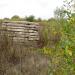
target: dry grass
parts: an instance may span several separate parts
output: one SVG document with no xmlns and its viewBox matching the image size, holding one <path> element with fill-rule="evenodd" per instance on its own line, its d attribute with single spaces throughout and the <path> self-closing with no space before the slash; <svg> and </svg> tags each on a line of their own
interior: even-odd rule
<svg viewBox="0 0 75 75">
<path fill-rule="evenodd" d="M 0 75 L 47 75 L 48 73 L 49 58 L 38 53 L 36 49 L 35 51 L 35 47 L 34 49 L 32 48 L 26 48 L 24 45 L 18 44 L 19 45 L 15 44 L 17 45 L 12 44 L 12 39 L 8 38 L 9 37 L 5 34 L 6 35 L 1 35 L 0 38 Z"/>
</svg>

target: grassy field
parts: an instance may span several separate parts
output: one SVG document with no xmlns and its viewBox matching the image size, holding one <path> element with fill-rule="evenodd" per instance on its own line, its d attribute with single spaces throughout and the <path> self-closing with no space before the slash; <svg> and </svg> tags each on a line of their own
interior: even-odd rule
<svg viewBox="0 0 75 75">
<path fill-rule="evenodd" d="M 74 37 L 75 31 L 74 32 L 75 28 L 74 22 L 72 19 L 68 20 L 60 20 L 60 21 L 58 20 L 52 19 L 48 21 L 43 21 L 39 23 L 41 26 L 42 27 L 40 31 L 39 30 L 40 36 L 40 40 L 38 42 L 39 47 L 37 48 L 28 47 L 28 48 L 23 45 L 12 45 L 12 40 L 9 40 L 8 36 L 6 35 L 0 36 L 0 42 L 1 40 L 0 45 L 0 74 L 3 75 L 59 75 L 57 74 L 62 75 L 75 75 L 75 35 Z"/>
</svg>

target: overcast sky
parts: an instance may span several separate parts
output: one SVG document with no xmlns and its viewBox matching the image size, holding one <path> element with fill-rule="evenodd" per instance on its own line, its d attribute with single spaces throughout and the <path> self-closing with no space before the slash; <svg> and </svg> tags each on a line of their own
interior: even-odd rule
<svg viewBox="0 0 75 75">
<path fill-rule="evenodd" d="M 20 15 L 18 16 L 23 17 L 27 16 L 32 15 L 36 16 L 36 18 L 40 17 L 44 19 L 46 19 L 52 17 L 53 17 L 53 13 L 56 7 L 58 6 L 59 7 L 63 4 L 63 0 L 0 0 L 0 18 L 9 17 L 9 18 L 13 16 L 14 15 Z"/>
</svg>

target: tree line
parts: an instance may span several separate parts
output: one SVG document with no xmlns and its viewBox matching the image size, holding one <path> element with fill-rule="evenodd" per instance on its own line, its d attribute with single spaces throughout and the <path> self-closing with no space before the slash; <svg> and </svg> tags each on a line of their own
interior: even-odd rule
<svg viewBox="0 0 75 75">
<path fill-rule="evenodd" d="M 35 22 L 39 22 L 43 20 L 41 18 L 37 18 L 36 20 L 35 16 L 32 15 L 24 17 L 24 18 L 19 17 L 21 16 L 15 15 L 10 18 L 6 17 L 2 19 L 0 19 L 0 20 L 7 21 L 24 21 Z"/>
</svg>

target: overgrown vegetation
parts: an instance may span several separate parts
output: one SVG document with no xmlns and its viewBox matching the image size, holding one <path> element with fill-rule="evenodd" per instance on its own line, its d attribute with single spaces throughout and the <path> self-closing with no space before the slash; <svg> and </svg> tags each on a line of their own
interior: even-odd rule
<svg viewBox="0 0 75 75">
<path fill-rule="evenodd" d="M 71 1 L 69 2 L 70 1 L 65 1 L 65 2 L 68 7 L 67 7 L 64 8 L 64 9 L 59 9 L 58 11 L 58 9 L 55 11 L 56 19 L 52 20 L 50 20 L 42 25 L 46 26 L 42 29 L 44 29 L 42 33 L 43 39 L 41 39 L 45 42 L 43 43 L 44 47 L 40 50 L 42 50 L 42 54 L 43 53 L 50 56 L 51 60 L 52 64 L 51 62 L 50 70 L 49 74 L 56 75 L 74 75 L 75 73 L 75 16 L 74 18 L 75 13 L 74 12 L 72 13 L 70 9 L 70 8 L 68 9 L 69 6 L 72 6 L 69 4 L 73 3 Z M 66 10 L 65 8 L 67 8 Z M 53 45 L 53 49 L 52 47 Z"/>
<path fill-rule="evenodd" d="M 64 9 L 57 8 L 55 11 L 55 18 L 52 18 L 48 20 L 37 19 L 36 20 L 34 16 L 30 16 L 25 18 L 21 18 L 18 16 L 14 16 L 10 19 L 6 18 L 3 20 L 12 21 L 23 21 L 27 20 L 25 21 L 35 22 L 39 22 L 39 23 L 41 26 L 41 30 L 39 31 L 40 35 L 40 40 L 38 42 L 39 48 L 36 50 L 42 54 L 40 55 L 45 55 L 49 57 L 50 64 L 49 62 L 48 67 L 49 67 L 48 70 L 48 75 L 75 75 L 75 12 L 71 12 L 70 8 L 68 9 L 69 6 L 73 6 L 69 4 L 73 3 L 71 2 L 73 1 L 65 1 L 65 7 L 62 8 Z M 9 38 L 8 38 L 6 34 L 2 36 L 0 36 L 0 40 L 2 41 L 0 44 L 0 61 L 1 59 L 0 64 L 0 74 L 3 75 L 2 73 L 4 73 L 6 69 L 8 69 L 7 63 L 9 62 L 11 67 L 15 62 L 17 64 L 19 64 L 17 63 L 21 61 L 21 56 L 23 56 L 24 57 L 26 53 L 26 49 L 27 51 L 28 49 L 18 47 L 16 48 L 17 47 L 12 47 L 12 40 Z M 25 51 L 25 53 L 23 52 L 25 54 L 21 55 L 20 52 L 16 56 L 17 50 L 17 48 L 20 50 L 24 49 Z M 74 7 L 71 8 L 75 9 Z M 0 20 L 1 22 L 3 21 L 1 20 Z M 2 66 L 3 64 L 4 66 L 4 67 Z M 16 75 L 18 74 L 13 74 Z M 3 42 L 2 40 L 3 38 Z M 15 52 L 16 50 L 16 54 Z"/>
</svg>

